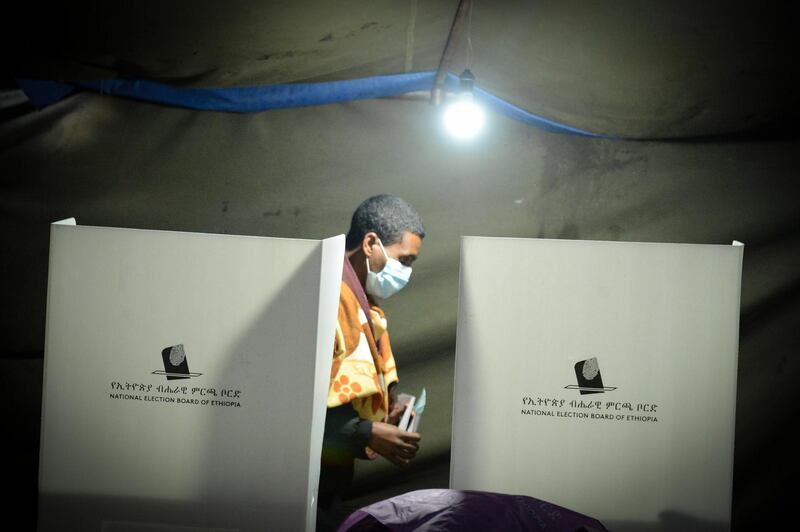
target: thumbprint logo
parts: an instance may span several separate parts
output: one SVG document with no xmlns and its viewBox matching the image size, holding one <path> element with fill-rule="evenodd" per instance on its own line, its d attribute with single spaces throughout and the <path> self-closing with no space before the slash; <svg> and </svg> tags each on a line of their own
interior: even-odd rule
<svg viewBox="0 0 800 532">
<path fill-rule="evenodd" d="M 165 375 L 168 380 L 181 379 L 186 379 L 203 375 L 200 373 L 191 373 L 189 370 L 185 349 L 183 344 L 177 344 L 163 349 L 161 354 L 164 366 L 164 370 L 155 370 L 151 374 Z"/>
<path fill-rule="evenodd" d="M 617 387 L 604 387 L 601 376 L 598 362 L 596 357 L 577 362 L 574 367 L 578 385 L 569 385 L 564 388 L 569 389 L 578 389 L 582 395 L 585 394 L 602 393 L 608 391 L 613 391 Z"/>
</svg>

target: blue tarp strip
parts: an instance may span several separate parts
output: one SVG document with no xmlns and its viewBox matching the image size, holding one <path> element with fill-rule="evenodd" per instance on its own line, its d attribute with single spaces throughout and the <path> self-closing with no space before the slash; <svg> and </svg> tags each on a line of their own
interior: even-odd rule
<svg viewBox="0 0 800 532">
<path fill-rule="evenodd" d="M 17 85 L 25 94 L 32 105 L 38 109 L 42 109 L 59 101 L 75 91 L 75 87 L 71 85 L 47 80 L 23 80 L 16 80 Z"/>
<path fill-rule="evenodd" d="M 116 79 L 60 83 L 52 81 L 30 80 L 17 80 L 18 84 L 35 107 L 42 108 L 52 104 L 67 96 L 77 88 L 87 89 L 107 94 L 162 104 L 199 110 L 247 113 L 286 108 L 330 104 L 357 100 L 396 96 L 417 91 L 431 91 L 435 77 L 435 72 L 418 72 L 330 82 L 283 84 L 247 87 L 209 88 L 182 88 L 146 80 Z M 598 137 L 603 136 L 565 125 L 531 113 L 476 87 L 474 96 L 488 108 L 515 120 L 552 132 Z M 459 78 L 449 73 L 445 84 L 455 91 Z"/>
</svg>

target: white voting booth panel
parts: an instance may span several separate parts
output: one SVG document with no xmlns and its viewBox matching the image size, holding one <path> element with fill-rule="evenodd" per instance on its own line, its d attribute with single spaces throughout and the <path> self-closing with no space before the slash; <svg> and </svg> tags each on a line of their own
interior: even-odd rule
<svg viewBox="0 0 800 532">
<path fill-rule="evenodd" d="M 146 531 L 313 530 L 327 389 L 344 250 L 344 236 L 318 241 L 76 226 L 73 222 L 52 225 L 49 270 L 40 469 L 39 530 Z"/>
<path fill-rule="evenodd" d="M 595 517 L 613 531 L 659 531 L 724 530 L 730 527 L 742 245 L 725 246 L 465 237 L 462 241 L 450 487 L 529 495 Z"/>
</svg>

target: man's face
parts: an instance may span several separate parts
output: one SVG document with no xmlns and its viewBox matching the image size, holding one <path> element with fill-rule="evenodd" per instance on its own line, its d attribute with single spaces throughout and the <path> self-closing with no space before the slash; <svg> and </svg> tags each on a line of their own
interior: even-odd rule
<svg viewBox="0 0 800 532">
<path fill-rule="evenodd" d="M 401 240 L 390 245 L 383 245 L 388 256 L 397 260 L 402 264 L 410 267 L 417 258 L 421 248 L 422 240 L 419 236 L 406 230 Z M 380 272 L 385 266 L 387 261 L 376 240 L 371 249 L 370 264 L 371 271 Z"/>
</svg>

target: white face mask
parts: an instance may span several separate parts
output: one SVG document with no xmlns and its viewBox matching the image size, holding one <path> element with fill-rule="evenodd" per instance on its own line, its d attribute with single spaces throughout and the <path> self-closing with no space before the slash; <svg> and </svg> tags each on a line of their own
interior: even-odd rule
<svg viewBox="0 0 800 532">
<path fill-rule="evenodd" d="M 405 287 L 409 280 L 412 271 L 411 267 L 403 265 L 396 259 L 389 257 L 384 248 L 380 240 L 377 240 L 387 260 L 386 266 L 379 272 L 373 272 L 370 268 L 369 259 L 366 260 L 367 268 L 366 291 L 369 294 L 382 299 L 385 299 L 395 294 Z"/>
</svg>

